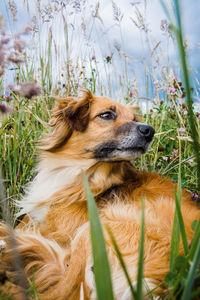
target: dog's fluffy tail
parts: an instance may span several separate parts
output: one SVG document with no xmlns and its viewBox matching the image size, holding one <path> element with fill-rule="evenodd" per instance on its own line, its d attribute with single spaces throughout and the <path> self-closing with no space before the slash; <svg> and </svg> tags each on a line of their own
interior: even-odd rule
<svg viewBox="0 0 200 300">
<path fill-rule="evenodd" d="M 56 299 L 61 300 L 66 299 L 62 289 L 62 283 L 66 273 L 68 267 L 68 263 L 70 256 L 70 250 L 65 248 L 60 247 L 55 241 L 47 239 L 41 236 L 39 232 L 24 232 L 20 230 L 19 232 L 15 231 L 15 237 L 17 246 L 17 250 L 22 259 L 24 267 L 24 272 L 27 277 L 31 280 L 39 296 L 43 300 L 51 300 Z M 12 280 L 16 278 L 16 274 L 19 270 L 15 270 L 10 266 L 14 258 L 13 255 L 12 243 L 10 243 L 9 234 L 8 228 L 4 224 L 0 224 L 0 239 L 6 243 L 6 247 L 1 251 L 3 252 L 1 264 L 7 265 L 7 271 L 9 269 Z M 56 293 L 56 298 L 54 297 Z"/>
</svg>

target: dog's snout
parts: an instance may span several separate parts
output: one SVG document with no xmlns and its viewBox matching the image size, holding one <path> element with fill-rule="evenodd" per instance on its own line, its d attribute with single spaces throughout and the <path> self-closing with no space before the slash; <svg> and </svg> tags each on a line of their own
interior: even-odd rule
<svg viewBox="0 0 200 300">
<path fill-rule="evenodd" d="M 142 135 L 146 140 L 146 141 L 150 142 L 152 139 L 154 135 L 155 131 L 153 127 L 148 125 L 141 124 L 137 126 L 137 130 L 141 136 Z"/>
</svg>

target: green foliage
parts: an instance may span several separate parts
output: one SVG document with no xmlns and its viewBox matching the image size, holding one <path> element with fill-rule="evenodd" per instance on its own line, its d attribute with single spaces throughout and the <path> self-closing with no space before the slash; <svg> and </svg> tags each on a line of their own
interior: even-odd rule
<svg viewBox="0 0 200 300">
<path fill-rule="evenodd" d="M 4 181 L 6 189 L 6 196 L 10 205 L 12 213 L 15 209 L 11 200 L 12 199 L 19 199 L 24 187 L 27 183 L 34 176 L 33 171 L 33 167 L 35 163 L 37 150 L 36 149 L 36 143 L 47 128 L 47 123 L 44 121 L 49 121 L 50 112 L 53 102 L 50 97 L 44 98 L 41 97 L 34 100 L 21 99 L 13 97 L 12 109 L 14 113 L 9 115 L 8 118 L 1 120 L 0 135 L 0 167 L 2 168 Z"/>
<path fill-rule="evenodd" d="M 137 287 L 136 291 L 137 295 L 136 299 L 138 300 L 142 300 L 143 298 L 143 274 L 144 256 L 144 242 L 145 244 L 144 235 L 145 230 L 144 223 L 144 212 L 145 208 L 144 203 L 144 199 L 140 199 L 142 200 L 142 212 L 141 223 L 140 236 L 139 253 L 138 266 L 137 283 Z"/>
</svg>

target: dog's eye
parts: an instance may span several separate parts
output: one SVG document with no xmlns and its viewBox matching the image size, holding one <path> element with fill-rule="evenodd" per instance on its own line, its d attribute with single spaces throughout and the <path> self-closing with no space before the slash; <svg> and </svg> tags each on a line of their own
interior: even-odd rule
<svg viewBox="0 0 200 300">
<path fill-rule="evenodd" d="M 99 114 L 98 117 L 105 120 L 115 120 L 116 118 L 116 114 L 112 111 L 106 111 L 106 112 Z"/>
</svg>

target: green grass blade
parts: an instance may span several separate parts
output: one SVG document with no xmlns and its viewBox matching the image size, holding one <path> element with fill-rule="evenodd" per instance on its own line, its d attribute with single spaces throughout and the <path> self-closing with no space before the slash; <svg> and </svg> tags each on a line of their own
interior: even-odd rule
<svg viewBox="0 0 200 300">
<path fill-rule="evenodd" d="M 120 263 L 123 270 L 129 286 L 130 287 L 130 291 L 132 295 L 133 299 L 137 299 L 137 295 L 135 290 L 134 289 L 132 285 L 132 282 L 129 276 L 126 266 L 119 249 L 116 241 L 114 237 L 110 228 L 108 227 L 107 226 L 107 230 L 110 237 L 116 253 Z"/>
<path fill-rule="evenodd" d="M 177 194 L 175 190 L 175 204 L 176 202 L 174 217 L 174 221 L 173 225 L 171 242 L 170 255 L 170 271 L 173 271 L 175 260 L 179 253 L 180 245 L 180 223 L 181 209 L 178 212 L 178 208 L 180 208 L 181 201 L 182 197 L 181 182 L 181 143 L 179 138 L 179 166 L 178 179 L 178 183 Z M 183 226 L 184 228 L 184 224 L 183 222 Z"/>
<path fill-rule="evenodd" d="M 94 198 L 90 190 L 88 182 L 85 174 L 83 174 L 85 188 L 86 192 L 90 225 L 91 240 L 93 257 L 96 288 L 98 300 L 114 300 L 112 285 L 110 269 L 107 255 L 103 232 Z"/>
<path fill-rule="evenodd" d="M 192 242 L 190 251 L 189 255 L 189 259 L 192 260 L 193 260 L 194 256 L 198 243 L 200 239 L 200 219 L 199 219 L 196 224 L 195 229 L 195 230 Z"/>
<path fill-rule="evenodd" d="M 192 288 L 194 282 L 197 269 L 199 265 L 200 259 L 200 241 L 199 239 L 198 243 L 194 257 L 194 259 L 191 265 L 187 278 L 185 283 L 185 287 L 182 295 L 181 300 L 186 300 L 190 299 Z"/>
<path fill-rule="evenodd" d="M 136 290 L 137 296 L 136 300 L 142 300 L 143 298 L 143 273 L 144 255 L 144 199 L 142 199 L 142 208 L 141 225 L 140 236 L 139 253 L 138 267 L 137 282 L 137 292 Z"/>
<path fill-rule="evenodd" d="M 175 208 L 175 210 L 174 219 L 172 233 L 171 241 L 170 254 L 170 271 L 173 271 L 173 268 L 176 257 L 178 256 L 180 244 L 180 229 L 178 220 L 177 216 L 177 212 Z"/>
<path fill-rule="evenodd" d="M 178 221 L 179 222 L 179 226 L 182 239 L 185 254 L 186 256 L 189 252 L 189 249 L 187 237 L 184 224 L 182 215 L 180 205 L 180 198 L 179 200 L 176 192 L 175 193 L 176 209 Z"/>
</svg>

